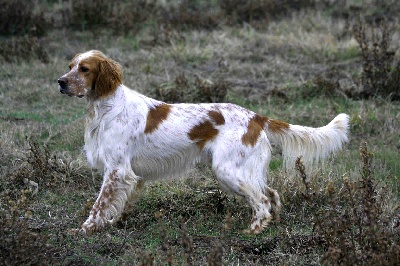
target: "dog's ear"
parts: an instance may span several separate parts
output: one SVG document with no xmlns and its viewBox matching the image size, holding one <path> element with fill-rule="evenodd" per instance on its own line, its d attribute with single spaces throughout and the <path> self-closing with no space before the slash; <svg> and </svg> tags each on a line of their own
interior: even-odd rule
<svg viewBox="0 0 400 266">
<path fill-rule="evenodd" d="M 112 94 L 122 82 L 122 68 L 120 64 L 108 58 L 99 61 L 99 69 L 95 85 L 95 90 L 96 94 L 100 97 L 106 96 Z"/>
</svg>

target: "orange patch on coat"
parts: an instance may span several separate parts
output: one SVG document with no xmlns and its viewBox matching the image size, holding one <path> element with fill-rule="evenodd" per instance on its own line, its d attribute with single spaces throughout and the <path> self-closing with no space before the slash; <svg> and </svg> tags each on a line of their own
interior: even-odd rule
<svg viewBox="0 0 400 266">
<path fill-rule="evenodd" d="M 166 120 L 171 110 L 171 106 L 167 104 L 163 103 L 149 110 L 148 114 L 145 128 L 144 133 L 149 134 L 155 131 L 164 120 Z"/>
<path fill-rule="evenodd" d="M 260 133 L 263 129 L 265 125 L 265 122 L 269 120 L 268 119 L 267 117 L 262 117 L 256 114 L 249 122 L 247 127 L 247 131 L 242 137 L 242 143 L 245 145 L 254 146 L 256 143 L 260 135 Z"/>
<path fill-rule="evenodd" d="M 189 138 L 194 141 L 195 141 L 197 146 L 201 149 L 203 149 L 206 143 L 211 140 L 215 138 L 219 131 L 214 127 L 213 123 L 207 120 L 199 124 L 192 128 L 188 134 Z"/>
<path fill-rule="evenodd" d="M 216 124 L 217 125 L 221 125 L 225 124 L 225 120 L 224 117 L 221 112 L 212 110 L 208 112 L 208 116 L 213 119 L 213 120 Z"/>
<path fill-rule="evenodd" d="M 268 130 L 271 132 L 277 133 L 282 132 L 288 129 L 290 125 L 288 123 L 278 120 L 269 119 L 268 117 L 264 116 L 260 116 L 256 114 L 249 122 L 248 124 L 247 131 L 242 137 L 242 143 L 245 145 L 254 146 L 256 143 L 261 132 L 264 128 L 266 123 L 268 124 Z"/>
<path fill-rule="evenodd" d="M 289 128 L 289 124 L 285 122 L 277 120 L 269 119 L 268 120 L 268 129 L 269 131 L 278 133 L 287 130 Z"/>
</svg>

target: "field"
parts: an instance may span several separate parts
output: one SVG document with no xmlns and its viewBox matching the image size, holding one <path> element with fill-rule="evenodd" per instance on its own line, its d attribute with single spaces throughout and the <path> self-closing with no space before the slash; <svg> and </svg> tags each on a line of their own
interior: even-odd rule
<svg viewBox="0 0 400 266">
<path fill-rule="evenodd" d="M 9 265 L 325 265 L 400 265 L 400 73 L 399 52 L 400 30 L 396 15 L 400 10 L 400 4 L 395 1 L 360 0 L 328 1 L 263 0 L 113 1 L 22 1 L 0 0 L 0 175 L 0 264 Z M 56 80 L 68 70 L 68 64 L 75 54 L 92 49 L 100 50 L 123 65 L 125 85 L 146 95 L 168 102 L 231 102 L 272 118 L 295 124 L 317 127 L 325 125 L 340 113 L 350 114 L 350 141 L 340 153 L 326 161 L 310 174 L 299 161 L 293 171 L 283 172 L 280 151 L 274 149 L 268 180 L 270 186 L 278 191 L 283 202 L 281 222 L 271 224 L 261 235 L 249 235 L 243 232 L 251 218 L 251 210 L 243 200 L 222 192 L 207 165 L 199 165 L 183 179 L 147 184 L 131 216 L 90 236 L 82 236 L 71 233 L 85 220 L 101 186 L 102 176 L 88 166 L 82 150 L 86 100 L 60 94 Z"/>
</svg>

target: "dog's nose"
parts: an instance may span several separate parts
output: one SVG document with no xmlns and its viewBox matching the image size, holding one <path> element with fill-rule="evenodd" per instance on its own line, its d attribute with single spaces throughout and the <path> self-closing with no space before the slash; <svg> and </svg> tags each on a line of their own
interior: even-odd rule
<svg viewBox="0 0 400 266">
<path fill-rule="evenodd" d="M 58 81 L 58 85 L 59 83 L 60 87 L 64 88 L 67 84 L 67 82 L 68 84 L 67 79 L 63 78 L 59 78 Z"/>
</svg>

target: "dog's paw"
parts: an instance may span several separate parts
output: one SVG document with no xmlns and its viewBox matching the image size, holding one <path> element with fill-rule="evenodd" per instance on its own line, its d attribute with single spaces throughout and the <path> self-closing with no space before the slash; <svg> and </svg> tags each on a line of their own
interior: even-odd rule
<svg viewBox="0 0 400 266">
<path fill-rule="evenodd" d="M 89 235 L 87 231 L 81 228 L 73 228 L 68 230 L 68 234 L 71 236 L 77 237 L 78 236 L 83 236 L 85 237 Z"/>
<path fill-rule="evenodd" d="M 263 229 L 259 227 L 254 227 L 256 228 L 251 228 L 243 230 L 242 231 L 243 234 L 248 235 L 256 235 L 260 234 L 263 230 Z"/>
</svg>

